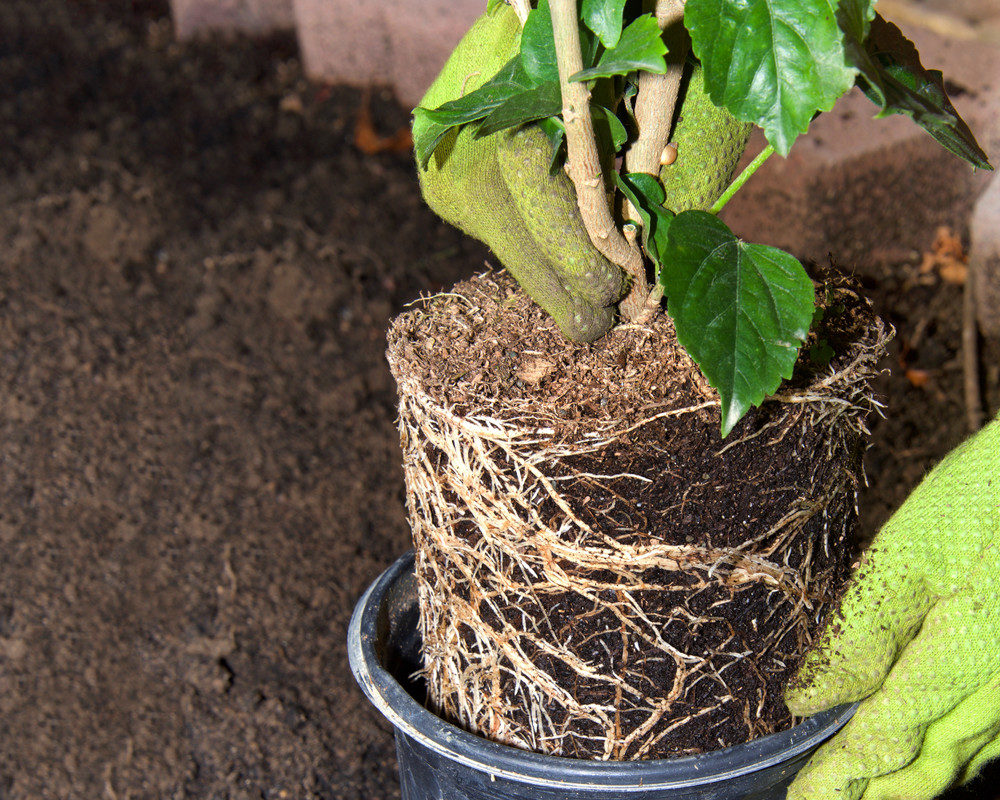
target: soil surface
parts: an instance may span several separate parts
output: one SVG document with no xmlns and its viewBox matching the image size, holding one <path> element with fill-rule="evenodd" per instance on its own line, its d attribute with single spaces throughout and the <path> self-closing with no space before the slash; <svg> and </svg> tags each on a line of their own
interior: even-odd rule
<svg viewBox="0 0 1000 800">
<path fill-rule="evenodd" d="M 408 545 L 392 382 L 383 355 L 388 320 L 422 292 L 438 290 L 482 267 L 485 251 L 447 227 L 422 206 L 409 153 L 376 150 L 406 122 L 406 112 L 378 93 L 371 97 L 372 130 L 355 128 L 365 98 L 355 90 L 309 84 L 303 79 L 292 37 L 174 44 L 164 0 L 4 0 L 0 13 L 0 494 L 0 798 L 399 798 L 391 733 L 354 686 L 346 664 L 345 630 L 352 605 L 365 586 Z M 888 406 L 867 461 L 872 486 L 862 500 L 863 529 L 870 532 L 902 500 L 928 466 L 966 435 L 960 365 L 961 289 L 916 253 L 857 266 L 878 307 L 899 331 L 880 384 Z M 983 342 L 988 408 L 998 408 L 998 343 Z M 995 798 L 996 768 L 963 796 Z"/>
</svg>

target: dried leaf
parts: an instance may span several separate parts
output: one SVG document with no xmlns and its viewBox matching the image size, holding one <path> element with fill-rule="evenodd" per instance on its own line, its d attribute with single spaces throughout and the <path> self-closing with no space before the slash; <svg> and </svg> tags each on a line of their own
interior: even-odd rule
<svg viewBox="0 0 1000 800">
<path fill-rule="evenodd" d="M 906 370 L 905 374 L 911 385 L 917 388 L 921 388 L 925 387 L 929 380 L 930 374 L 928 371 L 920 369 L 911 368 Z"/>
<path fill-rule="evenodd" d="M 517 372 L 517 377 L 525 383 L 532 385 L 537 385 L 554 371 L 557 366 L 552 362 L 544 358 L 536 357 L 527 359 L 519 368 Z"/>
<path fill-rule="evenodd" d="M 937 230 L 931 247 L 931 251 L 924 253 L 919 270 L 921 274 L 930 274 L 936 272 L 944 282 L 956 285 L 964 285 L 968 277 L 967 256 L 962 245 L 961 239 L 949 228 L 941 225 Z"/>
<path fill-rule="evenodd" d="M 373 122 L 370 109 L 369 97 L 365 93 L 358 111 L 354 131 L 354 144 L 364 155 L 374 155 L 382 153 L 401 153 L 409 151 L 414 146 L 410 130 L 406 127 L 401 128 L 391 135 L 383 136 L 376 131 Z"/>
<path fill-rule="evenodd" d="M 939 272 L 942 279 L 947 283 L 961 286 L 965 284 L 968 276 L 968 269 L 965 264 L 955 261 L 949 261 L 939 265 Z"/>
</svg>

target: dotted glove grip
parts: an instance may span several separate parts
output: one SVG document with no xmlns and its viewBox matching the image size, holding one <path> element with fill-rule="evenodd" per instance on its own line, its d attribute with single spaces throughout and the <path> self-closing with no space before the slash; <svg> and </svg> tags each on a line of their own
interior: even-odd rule
<svg viewBox="0 0 1000 800">
<path fill-rule="evenodd" d="M 1000 421 L 995 421 L 950 454 L 932 470 L 880 532 L 855 575 L 840 608 L 815 650 L 808 654 L 785 696 L 791 712 L 804 716 L 847 701 L 863 701 L 847 726 L 818 752 L 789 789 L 791 800 L 817 800 L 821 798 L 930 800 L 955 783 L 971 779 L 985 763 L 1000 754 Z"/>
</svg>

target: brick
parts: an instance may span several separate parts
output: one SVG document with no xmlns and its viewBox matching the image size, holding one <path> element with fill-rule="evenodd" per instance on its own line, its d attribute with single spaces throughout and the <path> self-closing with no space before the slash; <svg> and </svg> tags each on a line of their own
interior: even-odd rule
<svg viewBox="0 0 1000 800">
<path fill-rule="evenodd" d="M 318 79 L 355 85 L 381 85 L 393 87 L 399 100 L 406 105 L 415 105 L 438 73 L 457 42 L 485 7 L 484 0 L 384 0 L 359 3 L 355 0 L 294 0 L 299 40 L 305 69 L 309 76 Z"/>
<path fill-rule="evenodd" d="M 208 31 L 237 32 L 259 34 L 281 29 L 290 29 L 294 27 L 293 0 L 170 0 L 175 32 L 182 40 Z"/>
<path fill-rule="evenodd" d="M 1000 45 L 1000 14 L 985 20 L 980 24 L 979 28 L 980 34 L 983 40 L 996 45 Z"/>
<path fill-rule="evenodd" d="M 935 9 L 939 12 L 948 14 L 975 22 L 990 17 L 996 13 L 996 0 L 920 0 L 915 4 Z"/>
<path fill-rule="evenodd" d="M 977 313 L 983 335 L 1000 337 L 1000 176 L 994 176 L 987 189 L 978 199 L 973 212 L 970 227 L 971 246 L 969 260 L 971 271 L 975 281 Z"/>
</svg>

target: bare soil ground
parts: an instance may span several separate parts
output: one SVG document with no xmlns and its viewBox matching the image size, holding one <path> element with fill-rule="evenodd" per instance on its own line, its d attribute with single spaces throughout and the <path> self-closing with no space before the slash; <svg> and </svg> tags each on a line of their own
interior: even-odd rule
<svg viewBox="0 0 1000 800">
<path fill-rule="evenodd" d="M 356 90 L 308 84 L 302 77 L 292 37 L 179 45 L 172 41 L 164 0 L 6 0 L 0 7 L 0 621 L 0 798 L 397 798 L 392 734 L 354 687 L 346 664 L 345 631 L 351 607 L 366 585 L 408 545 L 392 383 L 383 355 L 387 321 L 419 294 L 449 285 L 481 266 L 486 252 L 444 225 L 422 206 L 408 152 L 360 153 L 353 128 L 364 98 Z M 894 262 L 864 265 L 861 274 L 880 310 L 900 331 L 882 383 L 888 418 L 876 424 L 863 512 L 866 531 L 885 518 L 928 467 L 965 435 L 959 362 L 961 289 L 920 268 L 921 253 Z M 388 137 L 406 123 L 406 112 L 378 93 L 371 99 L 375 129 Z M 996 366 L 984 373 L 989 408 L 998 407 Z M 992 776 L 956 796 L 993 798 Z"/>
</svg>

